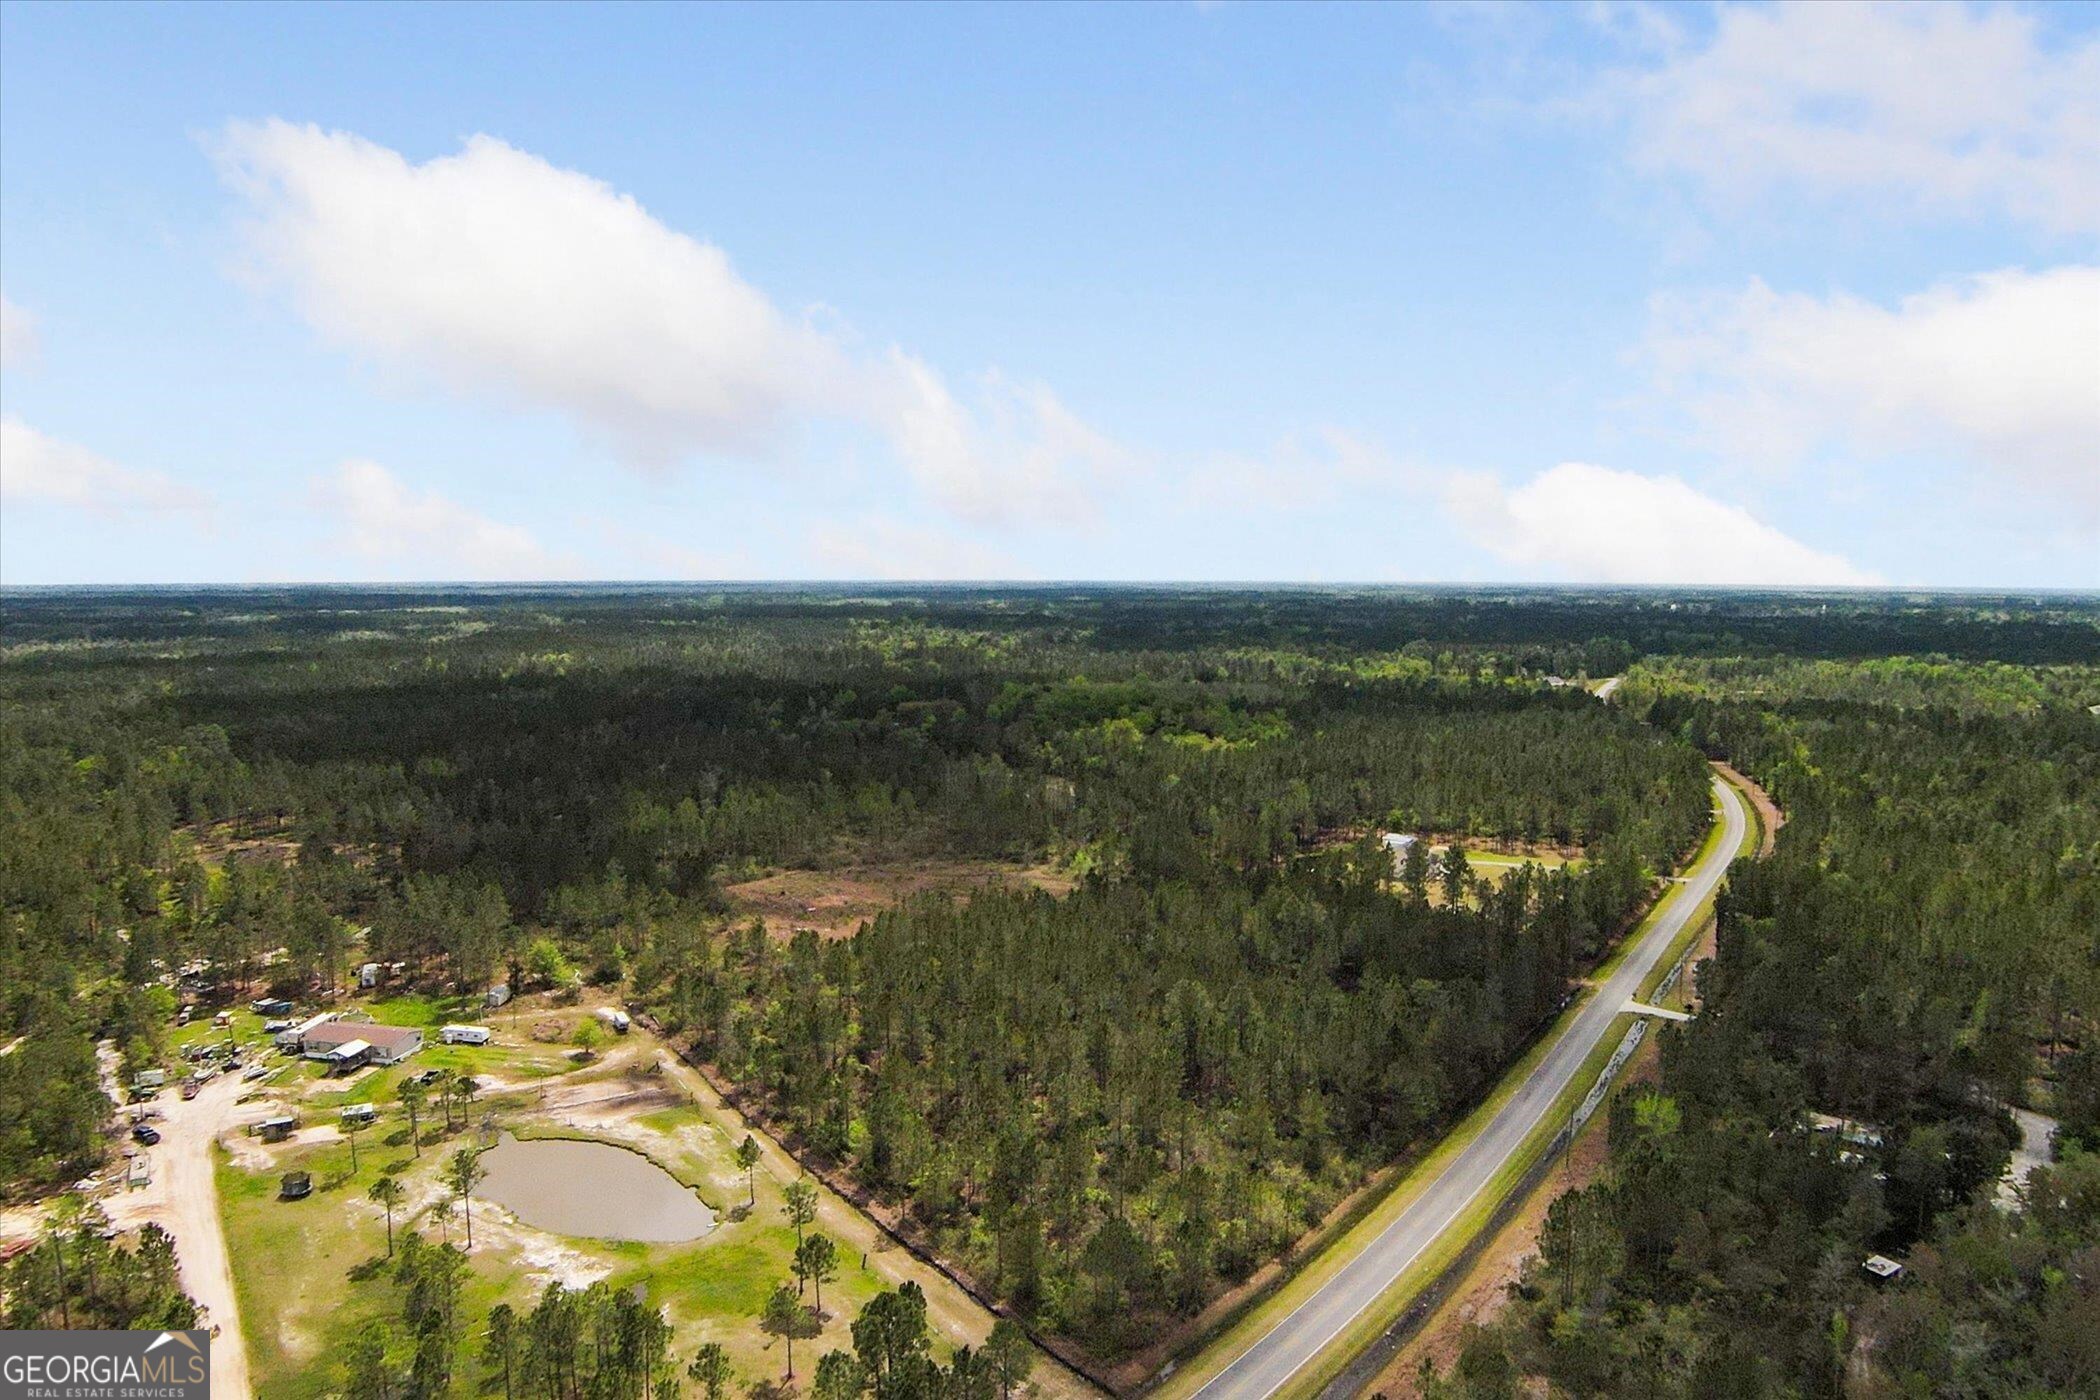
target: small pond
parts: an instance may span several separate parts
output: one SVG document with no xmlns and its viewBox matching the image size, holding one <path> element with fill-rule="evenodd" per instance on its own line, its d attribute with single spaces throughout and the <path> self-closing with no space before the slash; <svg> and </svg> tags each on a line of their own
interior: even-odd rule
<svg viewBox="0 0 2100 1400">
<path fill-rule="evenodd" d="M 642 1154 L 609 1143 L 558 1139 L 518 1139 L 507 1133 L 479 1159 L 487 1174 L 477 1193 L 504 1206 L 529 1225 L 564 1235 L 658 1243 L 690 1241 L 713 1229 L 715 1215 L 695 1193 Z"/>
</svg>

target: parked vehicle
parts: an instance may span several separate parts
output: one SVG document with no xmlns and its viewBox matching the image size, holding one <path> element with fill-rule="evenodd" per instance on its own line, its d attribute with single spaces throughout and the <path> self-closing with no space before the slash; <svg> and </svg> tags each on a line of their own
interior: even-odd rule
<svg viewBox="0 0 2100 1400">
<path fill-rule="evenodd" d="M 144 1124 L 140 1124 L 133 1127 L 131 1131 L 131 1137 L 137 1142 L 143 1145 L 152 1145 L 158 1143 L 161 1139 L 161 1135 L 156 1129 Z"/>
</svg>

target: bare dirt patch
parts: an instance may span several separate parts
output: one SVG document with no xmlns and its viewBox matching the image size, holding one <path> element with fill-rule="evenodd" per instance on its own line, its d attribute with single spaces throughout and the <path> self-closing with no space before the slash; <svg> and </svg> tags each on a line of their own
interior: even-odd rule
<svg viewBox="0 0 2100 1400">
<path fill-rule="evenodd" d="M 1039 889 L 1055 895 L 1067 894 L 1077 882 L 1050 867 L 990 861 L 955 860 L 852 866 L 823 870 L 783 870 L 724 888 L 735 919 L 758 918 L 772 937 L 786 939 L 805 927 L 826 938 L 845 938 L 884 910 L 911 896 L 934 890 L 964 896 L 985 889 Z"/>
<path fill-rule="evenodd" d="M 1759 784 L 1727 764 L 1712 760 L 1711 766 L 1740 788 L 1750 799 L 1759 819 L 1761 838 L 1758 854 L 1760 858 L 1770 855 L 1775 848 L 1778 830 L 1786 823 L 1785 815 Z"/>
</svg>

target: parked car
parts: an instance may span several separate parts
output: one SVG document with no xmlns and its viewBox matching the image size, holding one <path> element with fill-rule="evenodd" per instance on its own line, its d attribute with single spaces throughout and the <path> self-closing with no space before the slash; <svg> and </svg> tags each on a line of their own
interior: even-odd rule
<svg viewBox="0 0 2100 1400">
<path fill-rule="evenodd" d="M 192 1100 L 196 1098 L 201 1087 L 194 1079 L 185 1079 L 181 1085 L 180 1092 L 183 1099 Z"/>
<path fill-rule="evenodd" d="M 133 1127 L 131 1131 L 131 1137 L 140 1144 L 149 1146 L 158 1143 L 161 1139 L 161 1135 L 156 1129 L 144 1124 L 140 1124 Z"/>
</svg>

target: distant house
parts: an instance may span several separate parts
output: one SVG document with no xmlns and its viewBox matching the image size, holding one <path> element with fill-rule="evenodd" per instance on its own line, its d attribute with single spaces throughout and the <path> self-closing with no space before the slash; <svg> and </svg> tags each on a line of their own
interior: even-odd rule
<svg viewBox="0 0 2100 1400">
<path fill-rule="evenodd" d="M 423 1031 L 416 1028 L 332 1020 L 306 1030 L 297 1043 L 299 1052 L 308 1059 L 323 1060 L 340 1067 L 352 1067 L 353 1063 L 398 1064 L 424 1047 Z M 364 1059 L 354 1061 L 344 1052 L 354 1045 L 360 1047 Z"/>
</svg>

